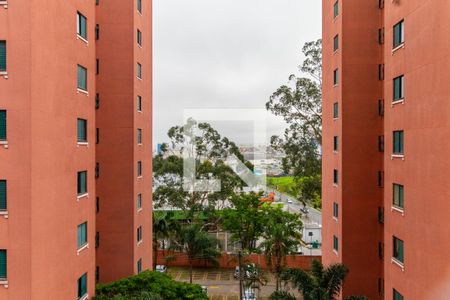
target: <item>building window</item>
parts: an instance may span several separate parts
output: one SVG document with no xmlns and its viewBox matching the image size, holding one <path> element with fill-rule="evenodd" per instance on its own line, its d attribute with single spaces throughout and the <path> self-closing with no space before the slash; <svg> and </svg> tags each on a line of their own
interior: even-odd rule
<svg viewBox="0 0 450 300">
<path fill-rule="evenodd" d="M 394 131 L 393 134 L 393 154 L 402 155 L 404 154 L 404 132 L 402 131 Z"/>
<path fill-rule="evenodd" d="M 139 13 L 142 13 L 142 0 L 137 0 L 137 9 Z"/>
<path fill-rule="evenodd" d="M 78 89 L 85 91 L 87 91 L 87 69 L 82 66 L 78 65 L 77 72 L 77 85 Z"/>
<path fill-rule="evenodd" d="M 6 72 L 7 68 L 7 56 L 6 41 L 2 40 L 0 40 L 0 72 Z"/>
<path fill-rule="evenodd" d="M 139 161 L 137 163 L 137 175 L 138 177 L 142 176 L 142 163 L 143 162 Z"/>
<path fill-rule="evenodd" d="M 100 172 L 100 166 L 98 162 L 96 162 L 95 171 L 95 178 L 99 178 Z"/>
<path fill-rule="evenodd" d="M 99 40 L 100 34 L 100 28 L 99 24 L 96 24 L 95 29 L 95 39 L 98 40 Z"/>
<path fill-rule="evenodd" d="M 402 185 L 397 184 L 393 184 L 393 205 L 396 207 L 403 209 L 404 207 L 404 186 Z"/>
<path fill-rule="evenodd" d="M 6 141 L 7 139 L 7 111 L 5 110 L 0 110 L 0 141 Z"/>
<path fill-rule="evenodd" d="M 339 76 L 338 69 L 335 69 L 333 73 L 333 84 L 336 85 L 339 83 Z"/>
<path fill-rule="evenodd" d="M 337 0 L 334 4 L 333 9 L 334 12 L 333 15 L 335 19 L 338 15 L 339 13 L 338 2 Z"/>
<path fill-rule="evenodd" d="M 338 136 L 334 136 L 333 143 L 333 149 L 334 151 L 338 151 Z"/>
<path fill-rule="evenodd" d="M 6 211 L 7 209 L 7 181 L 5 180 L 0 180 L 0 211 Z"/>
<path fill-rule="evenodd" d="M 80 142 L 87 142 L 87 120 L 82 119 L 78 118 L 77 121 L 77 141 Z"/>
<path fill-rule="evenodd" d="M 378 151 L 380 152 L 384 152 L 384 136 L 382 135 L 380 136 L 378 136 Z"/>
<path fill-rule="evenodd" d="M 378 33 L 378 43 L 381 45 L 385 44 L 384 43 L 384 26 L 383 28 L 379 28 Z"/>
<path fill-rule="evenodd" d="M 95 248 L 98 248 L 99 246 L 100 240 L 100 236 L 99 232 L 96 232 L 95 239 Z"/>
<path fill-rule="evenodd" d="M 78 300 L 83 299 L 86 297 L 87 293 L 87 273 L 84 273 L 78 280 Z"/>
<path fill-rule="evenodd" d="M 379 64 L 378 67 L 378 79 L 380 80 L 384 80 L 384 64 Z"/>
<path fill-rule="evenodd" d="M 404 300 L 403 294 L 402 296 L 397 290 L 393 289 L 393 300 Z"/>
<path fill-rule="evenodd" d="M 142 129 L 138 128 L 137 131 L 137 142 L 139 145 L 142 144 Z"/>
<path fill-rule="evenodd" d="M 82 247 L 87 244 L 87 222 L 85 222 L 79 225 L 78 224 L 77 233 L 77 243 L 78 249 Z"/>
<path fill-rule="evenodd" d="M 100 64 L 99 59 L 96 59 L 96 75 L 100 74 L 99 73 Z"/>
<path fill-rule="evenodd" d="M 96 266 L 95 279 L 97 284 L 99 282 L 100 276 L 100 270 L 99 266 Z"/>
<path fill-rule="evenodd" d="M 139 194 L 137 196 L 137 208 L 140 209 L 142 208 L 142 196 L 143 195 Z"/>
<path fill-rule="evenodd" d="M 3 249 L 0 249 L 0 280 L 6 280 L 7 278 L 7 250 Z"/>
<path fill-rule="evenodd" d="M 395 25 L 394 24 L 393 33 L 393 48 L 397 48 L 398 47 L 404 43 L 404 20 L 401 21 Z"/>
<path fill-rule="evenodd" d="M 137 242 L 141 242 L 142 240 L 142 226 L 139 226 L 137 229 Z"/>
<path fill-rule="evenodd" d="M 339 208 L 338 204 L 334 202 L 333 205 L 333 217 L 338 218 L 339 214 Z"/>
<path fill-rule="evenodd" d="M 339 47 L 339 37 L 337 34 L 334 38 L 333 49 L 335 51 L 337 51 Z"/>
<path fill-rule="evenodd" d="M 100 201 L 99 197 L 96 197 L 96 213 L 99 213 L 100 209 Z"/>
<path fill-rule="evenodd" d="M 393 79 L 393 101 L 397 101 L 400 100 L 404 98 L 404 76 L 402 75 Z"/>
<path fill-rule="evenodd" d="M 137 98 L 137 110 L 138 112 L 142 112 L 142 97 L 138 95 Z"/>
<path fill-rule="evenodd" d="M 339 117 L 339 107 L 337 102 L 336 101 L 333 105 L 333 118 L 336 119 Z"/>
<path fill-rule="evenodd" d="M 79 12 L 77 12 L 77 34 L 84 39 L 87 40 L 87 21 L 86 17 Z"/>
<path fill-rule="evenodd" d="M 137 262 L 137 272 L 139 275 L 142 271 L 142 259 L 139 259 Z"/>
<path fill-rule="evenodd" d="M 338 183 L 338 170 L 334 169 L 333 172 L 333 182 L 336 186 Z"/>
<path fill-rule="evenodd" d="M 404 262 L 404 241 L 394 236 L 393 239 L 393 258 L 397 261 L 403 264 Z"/>
<path fill-rule="evenodd" d="M 334 234 L 333 239 L 333 248 L 337 253 L 338 251 L 338 247 L 339 249 L 338 244 L 338 239 Z"/>
<path fill-rule="evenodd" d="M 83 195 L 87 193 L 87 171 L 80 171 L 82 172 L 78 172 L 77 181 L 77 194 L 79 195 Z"/>
<path fill-rule="evenodd" d="M 140 79 L 142 79 L 142 67 L 140 63 L 137 63 L 137 77 Z"/>
<path fill-rule="evenodd" d="M 100 134 L 100 129 L 98 128 L 96 128 L 96 144 L 99 144 Z"/>
<path fill-rule="evenodd" d="M 137 33 L 137 42 L 139 46 L 142 46 L 142 34 L 140 30 L 138 28 Z"/>
</svg>

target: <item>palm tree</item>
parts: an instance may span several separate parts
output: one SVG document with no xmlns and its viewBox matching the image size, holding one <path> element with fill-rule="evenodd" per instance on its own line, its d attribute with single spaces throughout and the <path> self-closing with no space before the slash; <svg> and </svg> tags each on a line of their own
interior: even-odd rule
<svg viewBox="0 0 450 300">
<path fill-rule="evenodd" d="M 154 263 L 153 269 L 156 269 L 158 253 L 158 245 L 159 239 L 163 239 L 169 236 L 169 220 L 168 220 L 170 216 L 165 212 L 159 213 L 155 213 L 154 211 L 153 216 L 153 228 L 153 265 Z"/>
<path fill-rule="evenodd" d="M 190 275 L 190 283 L 192 283 L 193 264 L 195 260 L 202 260 L 211 262 L 216 265 L 218 265 L 217 259 L 220 255 L 220 251 L 218 249 L 218 240 L 215 238 L 210 236 L 205 232 L 203 231 L 201 226 L 197 224 L 189 224 L 181 229 L 179 234 L 178 241 L 176 241 L 178 248 L 187 255 L 189 265 Z"/>
<path fill-rule="evenodd" d="M 264 252 L 266 259 L 267 265 L 273 269 L 276 277 L 276 291 L 279 290 L 281 282 L 281 275 L 286 263 L 286 256 L 296 251 L 300 243 L 301 235 L 302 223 L 298 215 L 283 211 L 280 207 L 267 205 L 262 207 L 265 214 L 265 224 L 262 236 L 264 240 L 261 242 L 260 247 Z"/>
<path fill-rule="evenodd" d="M 297 288 L 302 295 L 304 300 L 334 300 L 339 294 L 344 280 L 348 272 L 348 268 L 341 264 L 333 264 L 326 268 L 325 269 L 321 262 L 314 260 L 312 263 L 312 268 L 310 273 L 300 269 L 288 269 L 283 275 L 284 280 L 291 283 L 293 287 Z"/>
</svg>

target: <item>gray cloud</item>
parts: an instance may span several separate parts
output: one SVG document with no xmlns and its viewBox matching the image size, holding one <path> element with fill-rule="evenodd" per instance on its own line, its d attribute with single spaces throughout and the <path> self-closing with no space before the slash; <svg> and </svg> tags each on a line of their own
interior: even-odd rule
<svg viewBox="0 0 450 300">
<path fill-rule="evenodd" d="M 297 67 L 301 60 L 301 48 L 304 42 L 314 40 L 321 37 L 321 1 L 315 0 L 154 0 L 154 78 L 153 139 L 155 144 L 167 140 L 166 133 L 171 126 L 182 124 L 183 108 L 263 108 L 271 93 L 282 84 L 287 82 L 288 75 L 299 72 Z M 243 125 L 241 130 L 223 129 L 229 137 L 241 143 L 245 143 L 251 129 Z M 269 135 L 281 133 L 286 125 L 279 118 L 273 117 L 268 122 Z"/>
</svg>

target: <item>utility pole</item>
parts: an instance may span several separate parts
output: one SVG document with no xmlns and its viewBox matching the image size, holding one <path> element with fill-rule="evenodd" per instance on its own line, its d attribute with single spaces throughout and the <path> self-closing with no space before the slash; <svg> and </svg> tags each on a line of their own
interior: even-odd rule
<svg viewBox="0 0 450 300">
<path fill-rule="evenodd" d="M 239 250 L 238 255 L 239 273 L 239 292 L 240 294 L 239 299 L 242 300 L 243 300 L 243 289 L 242 291 L 243 284 L 242 280 L 243 280 L 242 260 L 242 254 L 241 250 Z"/>
</svg>

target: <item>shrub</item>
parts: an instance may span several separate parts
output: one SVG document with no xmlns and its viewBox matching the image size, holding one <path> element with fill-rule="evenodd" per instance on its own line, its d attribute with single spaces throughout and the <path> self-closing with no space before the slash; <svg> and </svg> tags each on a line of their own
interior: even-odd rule
<svg viewBox="0 0 450 300">
<path fill-rule="evenodd" d="M 191 299 L 200 300 L 207 300 L 208 298 L 199 285 L 175 281 L 165 274 L 149 271 L 145 271 L 140 274 L 111 283 L 97 286 L 95 300 L 104 300 L 108 299 L 119 300 L 187 300 Z"/>
</svg>

